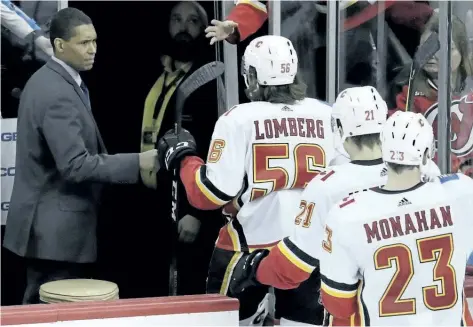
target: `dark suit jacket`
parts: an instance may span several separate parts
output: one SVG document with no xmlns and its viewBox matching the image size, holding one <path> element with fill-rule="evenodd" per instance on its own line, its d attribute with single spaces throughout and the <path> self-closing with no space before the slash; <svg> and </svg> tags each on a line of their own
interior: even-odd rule
<svg viewBox="0 0 473 327">
<path fill-rule="evenodd" d="M 4 238 L 4 246 L 18 255 L 34 258 L 83 263 L 96 261 L 96 243 L 97 205 L 101 191 L 101 183 L 136 183 L 139 177 L 139 161 L 138 154 L 124 154 L 108 155 L 97 127 L 88 101 L 85 95 L 67 71 L 54 60 L 50 60 L 29 79 L 21 96 L 18 116 L 16 158 L 16 172 Z"/>
</svg>

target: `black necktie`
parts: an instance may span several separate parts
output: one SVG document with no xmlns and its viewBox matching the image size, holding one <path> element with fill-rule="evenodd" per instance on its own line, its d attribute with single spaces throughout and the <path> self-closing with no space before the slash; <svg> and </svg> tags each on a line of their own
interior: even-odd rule
<svg viewBox="0 0 473 327">
<path fill-rule="evenodd" d="M 83 92 L 85 95 L 88 102 L 89 107 L 90 107 L 90 103 L 89 92 L 87 87 L 83 81 L 82 80 L 80 87 Z"/>
</svg>

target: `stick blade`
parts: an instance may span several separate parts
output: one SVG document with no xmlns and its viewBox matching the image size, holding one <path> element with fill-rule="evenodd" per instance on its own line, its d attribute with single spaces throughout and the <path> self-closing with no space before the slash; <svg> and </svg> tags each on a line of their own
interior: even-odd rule
<svg viewBox="0 0 473 327">
<path fill-rule="evenodd" d="M 198 88 L 203 85 L 215 79 L 224 73 L 225 67 L 223 63 L 218 61 L 214 61 L 203 66 L 198 69 L 185 79 L 183 83 L 179 86 L 178 90 L 183 97 L 186 98 Z"/>
<path fill-rule="evenodd" d="M 438 35 L 436 32 L 432 32 L 426 41 L 421 45 L 417 51 L 414 56 L 414 63 L 416 66 L 416 68 L 422 68 L 435 54 L 440 49 L 440 45 Z"/>
<path fill-rule="evenodd" d="M 182 82 L 179 86 L 176 92 L 176 120 L 175 129 L 177 134 L 181 127 L 181 117 L 183 107 L 186 100 L 189 96 L 191 94 L 200 87 L 215 79 L 224 73 L 225 67 L 223 63 L 218 61 L 214 61 L 202 66 L 195 71 Z"/>
</svg>

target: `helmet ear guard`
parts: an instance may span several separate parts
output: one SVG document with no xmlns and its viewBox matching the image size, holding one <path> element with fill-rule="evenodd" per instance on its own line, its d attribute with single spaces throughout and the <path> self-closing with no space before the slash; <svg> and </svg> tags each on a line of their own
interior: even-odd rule
<svg viewBox="0 0 473 327">
<path fill-rule="evenodd" d="M 256 71 L 254 67 L 250 66 L 245 74 L 243 75 L 246 87 L 245 92 L 246 95 L 249 100 L 254 101 L 260 101 L 261 97 L 260 86 L 257 79 Z"/>
<path fill-rule="evenodd" d="M 248 76 L 249 65 L 247 69 L 245 62 L 245 56 L 243 56 L 241 60 L 240 71 L 242 76 L 243 76 L 246 87 L 250 86 L 249 85 Z"/>
<path fill-rule="evenodd" d="M 383 161 L 403 165 L 418 166 L 422 169 L 432 159 L 435 152 L 435 147 L 432 127 L 422 114 L 411 112 L 400 112 L 398 111 L 388 119 L 383 129 L 381 137 L 382 141 L 382 145 Z M 425 163 L 424 157 L 425 153 L 427 156 Z"/>
</svg>

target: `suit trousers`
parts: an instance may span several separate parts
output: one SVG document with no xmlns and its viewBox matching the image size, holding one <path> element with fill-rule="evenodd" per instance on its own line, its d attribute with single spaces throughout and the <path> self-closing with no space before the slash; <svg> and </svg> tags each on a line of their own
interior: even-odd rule
<svg viewBox="0 0 473 327">
<path fill-rule="evenodd" d="M 68 279 L 83 278 L 92 278 L 92 264 L 75 263 L 38 259 L 26 258 L 26 276 L 27 280 L 25 292 L 23 298 L 23 304 L 37 304 L 41 303 L 39 296 L 39 290 L 42 284 L 52 281 Z"/>
</svg>

